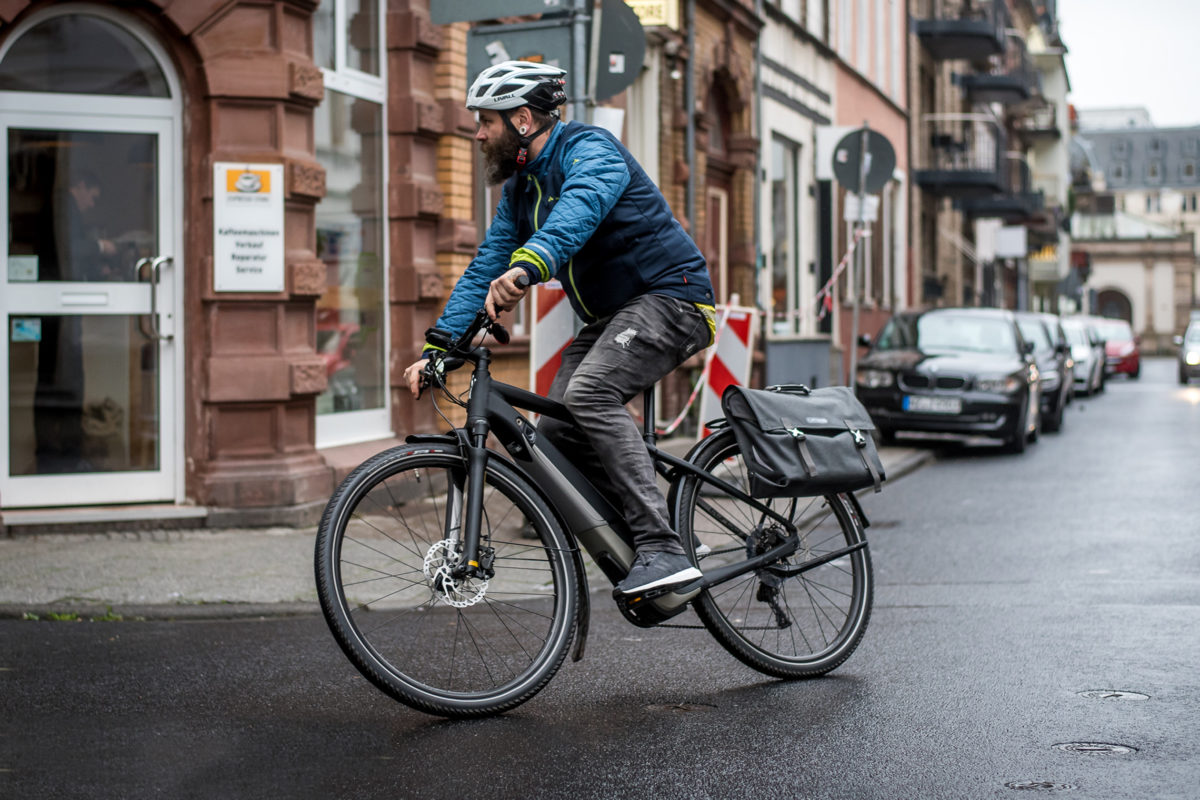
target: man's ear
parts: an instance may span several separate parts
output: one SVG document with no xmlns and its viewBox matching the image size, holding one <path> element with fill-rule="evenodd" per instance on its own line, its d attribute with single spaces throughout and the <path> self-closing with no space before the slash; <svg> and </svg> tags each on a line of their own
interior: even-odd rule
<svg viewBox="0 0 1200 800">
<path fill-rule="evenodd" d="M 513 116 L 514 127 L 519 131 L 523 133 L 529 133 L 533 128 L 533 120 L 528 106 L 522 106 L 516 110 Z"/>
</svg>

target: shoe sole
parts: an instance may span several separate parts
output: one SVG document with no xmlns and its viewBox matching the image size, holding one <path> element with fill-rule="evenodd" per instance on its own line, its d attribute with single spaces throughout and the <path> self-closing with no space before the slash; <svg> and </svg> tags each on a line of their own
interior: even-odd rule
<svg viewBox="0 0 1200 800">
<path fill-rule="evenodd" d="M 695 567 L 691 567 L 655 581 L 627 589 L 616 589 L 621 594 L 627 595 L 635 594 L 670 585 L 682 585 L 703 577 L 703 573 Z"/>
</svg>

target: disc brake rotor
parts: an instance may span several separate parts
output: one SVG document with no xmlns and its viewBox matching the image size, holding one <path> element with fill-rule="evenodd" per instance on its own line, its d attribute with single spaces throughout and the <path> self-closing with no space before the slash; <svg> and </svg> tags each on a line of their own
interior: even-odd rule
<svg viewBox="0 0 1200 800">
<path fill-rule="evenodd" d="M 446 539 L 433 544 L 425 556 L 423 562 L 423 572 L 429 583 L 433 597 L 453 607 L 462 608 L 474 605 L 485 597 L 489 581 L 474 576 L 454 577 L 451 572 L 460 562 L 461 554 L 458 550 L 459 544 L 456 540 Z"/>
</svg>

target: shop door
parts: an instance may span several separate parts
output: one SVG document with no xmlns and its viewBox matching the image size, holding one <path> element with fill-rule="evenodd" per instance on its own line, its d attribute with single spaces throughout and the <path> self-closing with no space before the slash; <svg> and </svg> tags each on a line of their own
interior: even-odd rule
<svg viewBox="0 0 1200 800">
<path fill-rule="evenodd" d="M 26 95 L 22 111 L 7 102 L 0 109 L 0 124 L 6 148 L 0 216 L 8 225 L 4 272 L 0 279 L 0 309 L 7 334 L 0 354 L 0 427 L 6 434 L 0 453 L 0 505 L 11 508 L 178 500 L 177 364 L 180 264 L 176 257 L 175 120 L 122 112 L 120 99 L 113 99 L 103 113 L 90 116 L 60 107 L 62 99 L 46 95 Z"/>
</svg>

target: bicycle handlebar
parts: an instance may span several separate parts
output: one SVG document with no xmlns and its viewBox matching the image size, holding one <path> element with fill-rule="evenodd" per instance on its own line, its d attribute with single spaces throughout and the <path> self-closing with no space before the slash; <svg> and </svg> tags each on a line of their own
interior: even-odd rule
<svg viewBox="0 0 1200 800">
<path fill-rule="evenodd" d="M 456 339 L 451 342 L 449 333 L 438 329 L 432 329 L 426 333 L 426 339 L 444 350 L 431 356 L 423 371 L 422 384 L 426 386 L 434 385 L 436 377 L 446 371 L 451 371 L 461 366 L 465 362 L 467 354 L 472 350 L 471 343 L 482 330 L 491 334 L 500 345 L 507 345 L 511 340 L 510 332 L 499 322 L 491 320 L 485 309 L 480 309 L 465 331 Z M 518 289 L 526 289 L 532 284 L 528 274 L 521 274 L 513 280 Z"/>
</svg>

